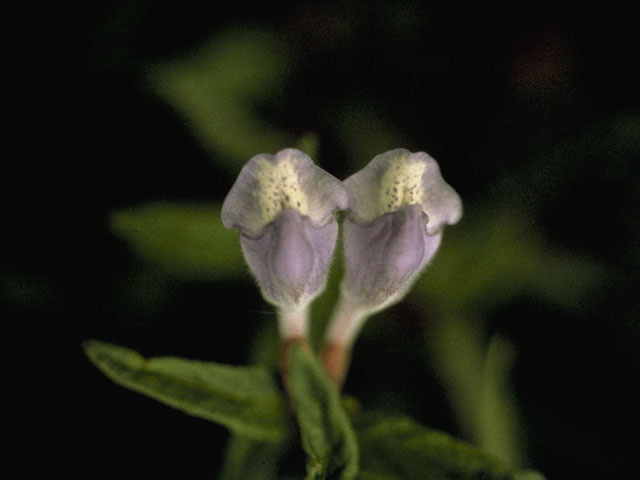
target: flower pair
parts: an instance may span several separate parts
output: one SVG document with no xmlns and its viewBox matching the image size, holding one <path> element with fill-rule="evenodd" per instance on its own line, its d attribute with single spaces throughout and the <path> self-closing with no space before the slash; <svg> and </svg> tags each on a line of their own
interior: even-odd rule
<svg viewBox="0 0 640 480">
<path fill-rule="evenodd" d="M 222 221 L 227 228 L 238 228 L 244 256 L 260 287 L 265 299 L 276 306 L 285 320 L 281 324 L 283 337 L 305 336 L 307 306 L 324 289 L 329 265 L 336 245 L 338 226 L 335 216 L 337 210 L 347 210 L 343 226 L 343 243 L 346 268 L 342 286 L 342 299 L 330 332 L 330 337 L 352 336 L 367 316 L 401 299 L 435 253 L 441 241 L 443 225 L 456 223 L 462 215 L 460 196 L 443 180 L 437 162 L 425 153 L 396 149 L 377 156 L 363 169 L 342 182 L 315 165 L 307 155 L 295 149 L 285 149 L 274 155 L 261 154 L 254 157 L 246 164 L 225 200 L 222 210 Z M 340 322 L 341 312 L 351 320 Z"/>
</svg>

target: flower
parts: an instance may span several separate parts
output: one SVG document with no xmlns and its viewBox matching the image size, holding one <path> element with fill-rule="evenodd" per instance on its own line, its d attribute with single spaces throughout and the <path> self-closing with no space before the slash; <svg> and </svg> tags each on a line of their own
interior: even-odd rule
<svg viewBox="0 0 640 480">
<path fill-rule="evenodd" d="M 224 202 L 221 213 L 223 224 L 228 228 L 237 228 L 240 234 L 240 242 L 246 260 L 259 285 L 265 299 L 286 312 L 296 312 L 304 310 L 310 301 L 324 289 L 327 271 L 336 243 L 338 227 L 334 214 L 337 209 L 345 209 L 348 204 L 348 195 L 343 183 L 315 165 L 307 155 L 295 149 L 285 149 L 275 155 L 261 154 L 255 156 L 244 166 Z"/>
<path fill-rule="evenodd" d="M 401 299 L 436 252 L 440 244 L 444 225 L 456 223 L 462 216 L 462 205 L 460 197 L 442 178 L 437 162 L 424 152 L 412 153 L 404 149 L 395 149 L 377 156 L 363 169 L 344 181 L 350 197 L 350 207 L 343 226 L 343 232 L 346 272 L 342 287 L 344 299 L 352 309 L 373 313 Z"/>
</svg>

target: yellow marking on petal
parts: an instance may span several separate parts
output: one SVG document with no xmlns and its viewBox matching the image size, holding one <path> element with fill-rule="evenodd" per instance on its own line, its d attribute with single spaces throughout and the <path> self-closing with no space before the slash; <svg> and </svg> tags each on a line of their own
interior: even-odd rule
<svg viewBox="0 0 640 480">
<path fill-rule="evenodd" d="M 288 208 L 292 208 L 298 211 L 303 215 L 308 214 L 308 208 L 307 197 L 303 191 L 295 167 L 295 161 L 291 158 L 284 158 L 274 164 L 266 160 L 262 161 L 257 176 L 259 184 L 259 189 L 256 193 L 262 215 L 266 223 L 270 222 L 281 211 Z"/>
<path fill-rule="evenodd" d="M 408 157 L 400 157 L 391 161 L 387 170 L 380 181 L 381 192 L 380 205 L 382 214 L 394 212 L 404 205 L 411 205 L 421 203 L 424 192 L 422 178 L 426 169 L 426 163 L 422 161 L 416 161 L 410 162 Z"/>
</svg>

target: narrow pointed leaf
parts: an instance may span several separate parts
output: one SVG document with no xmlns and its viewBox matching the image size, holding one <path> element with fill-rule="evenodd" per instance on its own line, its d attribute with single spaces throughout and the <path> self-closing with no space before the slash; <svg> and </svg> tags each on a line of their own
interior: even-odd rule
<svg viewBox="0 0 640 480">
<path fill-rule="evenodd" d="M 311 352 L 299 346 L 294 346 L 290 355 L 289 386 L 300 431 L 303 447 L 307 455 L 307 480 L 320 479 L 332 479 L 349 480 L 355 478 L 358 468 L 358 445 L 348 417 L 343 408 L 337 391 Z"/>
<path fill-rule="evenodd" d="M 269 122 L 262 118 L 256 105 L 270 99 L 282 84 L 288 70 L 287 56 L 282 44 L 277 37 L 270 32 L 256 28 L 231 29 L 221 33 L 185 58 L 159 64 L 150 70 L 149 78 L 151 87 L 166 102 L 182 116 L 197 138 L 205 148 L 214 154 L 219 165 L 232 171 L 247 158 L 261 151 L 276 151 L 294 143 L 294 138 L 289 134 L 276 128 Z"/>
<path fill-rule="evenodd" d="M 236 235 L 224 228 L 220 216 L 220 205 L 201 203 L 172 204 L 166 203 L 152 203 L 111 213 L 111 227 L 114 233 L 129 243 L 135 254 L 145 262 L 174 277 L 201 280 L 225 278 L 244 272 L 244 264 Z"/>
<path fill-rule="evenodd" d="M 544 480 L 543 476 L 534 472 L 515 472 L 506 467 L 501 461 L 467 443 L 440 432 L 421 425 L 406 417 L 392 417 L 379 414 L 363 413 L 355 416 L 353 422 L 359 441 L 361 455 L 359 479 L 410 480 L 417 479 L 442 480 L 517 480 L 531 475 L 538 480 Z"/>
<path fill-rule="evenodd" d="M 569 309 L 580 308 L 589 292 L 601 283 L 605 272 L 601 265 L 575 253 L 551 248 L 547 239 L 541 237 L 534 224 L 525 220 L 523 215 L 513 211 L 477 211 L 469 215 L 469 219 L 451 232 L 429 268 L 429 274 L 420 277 L 415 287 L 419 294 L 415 297 L 428 299 L 432 307 L 444 312 L 473 312 L 477 315 L 494 308 L 520 294 L 535 295 L 553 304 Z"/>
<path fill-rule="evenodd" d="M 226 451 L 224 464 L 219 479 L 222 480 L 278 480 L 277 463 L 279 458 L 282 454 L 283 448 L 282 443 L 264 442 L 238 435 L 234 435 L 230 440 Z"/>
<path fill-rule="evenodd" d="M 261 367 L 238 367 L 173 357 L 158 357 L 146 359 L 133 350 L 99 341 L 93 340 L 85 343 L 84 348 L 88 357 L 101 371 L 118 384 L 148 396 L 187 413 L 225 426 L 235 433 L 251 438 L 268 441 L 278 441 L 284 437 L 284 416 L 278 388 L 268 371 Z"/>
</svg>

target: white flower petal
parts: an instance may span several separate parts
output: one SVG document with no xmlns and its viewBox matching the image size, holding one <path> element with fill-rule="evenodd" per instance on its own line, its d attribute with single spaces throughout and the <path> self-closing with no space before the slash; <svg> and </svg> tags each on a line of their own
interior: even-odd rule
<svg viewBox="0 0 640 480">
<path fill-rule="evenodd" d="M 420 204 L 423 211 L 428 217 L 427 231 L 430 236 L 440 231 L 443 224 L 455 224 L 462 216 L 462 204 L 459 196 L 442 178 L 438 164 L 433 158 L 423 152 L 412 153 L 404 149 L 395 149 L 377 156 L 363 169 L 345 180 L 344 183 L 349 193 L 350 201 L 349 216 L 355 222 L 364 226 L 387 213 L 391 213 L 406 205 Z"/>
<path fill-rule="evenodd" d="M 307 155 L 295 149 L 285 149 L 274 155 L 262 154 L 254 156 L 244 167 L 226 198 L 222 208 L 222 221 L 227 228 L 238 228 L 243 235 L 252 238 L 258 237 L 266 225 L 273 221 L 277 214 L 286 209 L 293 209 L 308 217 L 313 225 L 319 228 L 325 225 L 333 218 L 333 214 L 336 210 L 346 208 L 348 203 L 348 194 L 343 184 L 337 179 L 315 165 Z"/>
</svg>

